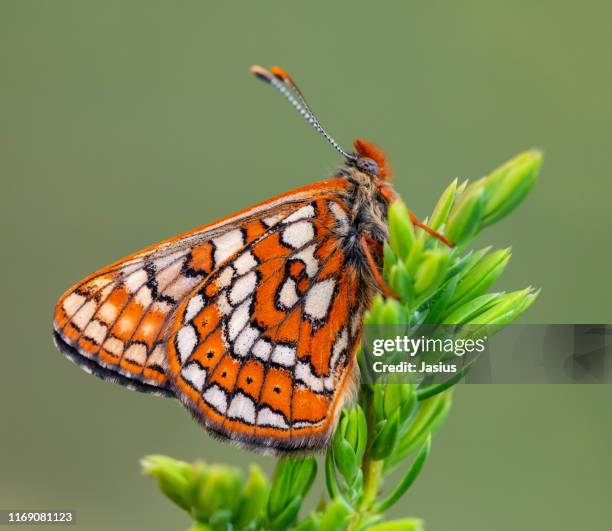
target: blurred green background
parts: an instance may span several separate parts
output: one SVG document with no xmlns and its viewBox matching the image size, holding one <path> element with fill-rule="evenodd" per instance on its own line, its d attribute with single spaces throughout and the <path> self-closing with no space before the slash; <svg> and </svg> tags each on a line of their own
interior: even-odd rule
<svg viewBox="0 0 612 531">
<path fill-rule="evenodd" d="M 247 68 L 254 63 L 283 65 L 296 77 L 322 121 L 345 147 L 359 135 L 385 147 L 396 171 L 396 186 L 417 215 L 426 216 L 443 187 L 455 176 L 477 178 L 521 150 L 534 146 L 546 150 L 544 172 L 533 194 L 513 216 L 480 235 L 479 242 L 512 247 L 515 253 L 501 287 L 510 289 L 532 284 L 544 290 L 525 320 L 535 323 L 611 322 L 610 285 L 610 200 L 612 191 L 611 4 L 603 1 L 281 2 L 126 1 L 4 0 L 0 1 L 0 162 L 2 185 L 2 340 L 0 508 L 76 509 L 79 530 L 182 530 L 189 522 L 139 473 L 138 458 L 149 453 L 167 453 L 178 458 L 228 462 L 243 466 L 254 459 L 270 471 L 273 461 L 212 441 L 175 401 L 145 396 L 90 377 L 61 357 L 51 344 L 51 309 L 57 297 L 75 281 L 128 253 L 287 190 L 325 177 L 341 160 L 270 88 L 252 79 Z M 460 386 L 450 418 L 435 441 L 428 467 L 395 513 L 424 517 L 429 530 L 602 530 L 610 528 L 610 478 L 612 474 L 612 389 L 606 386 Z"/>
</svg>

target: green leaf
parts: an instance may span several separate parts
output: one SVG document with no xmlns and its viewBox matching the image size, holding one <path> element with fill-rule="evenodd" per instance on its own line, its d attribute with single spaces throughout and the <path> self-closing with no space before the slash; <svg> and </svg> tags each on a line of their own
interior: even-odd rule
<svg viewBox="0 0 612 531">
<path fill-rule="evenodd" d="M 399 411 L 396 411 L 391 418 L 384 421 L 378 434 L 376 435 L 372 444 L 372 458 L 376 460 L 381 460 L 391 454 L 395 446 L 399 432 Z"/>
<path fill-rule="evenodd" d="M 298 495 L 290 501 L 288 503 L 279 514 L 278 514 L 270 521 L 269 525 L 270 529 L 281 531 L 288 529 L 295 520 L 300 510 L 303 499 L 303 497 Z"/>
<path fill-rule="evenodd" d="M 511 255 L 510 249 L 505 249 L 501 250 L 497 250 L 488 255 L 483 257 L 470 268 L 464 275 L 459 283 L 455 292 L 448 304 L 448 312 L 452 312 L 453 310 L 483 294 L 491 287 L 503 272 L 507 265 Z"/>
<path fill-rule="evenodd" d="M 394 468 L 403 459 L 417 449 L 421 447 L 428 436 L 433 433 L 441 424 L 450 409 L 451 403 L 451 393 L 447 391 L 423 400 L 419 402 L 419 407 L 409 427 L 401 434 L 395 451 L 385 462 L 385 469 L 388 470 Z"/>
<path fill-rule="evenodd" d="M 444 191 L 438 201 L 433 211 L 429 224 L 432 229 L 436 230 L 446 222 L 457 193 L 458 179 L 454 179 Z"/>
<path fill-rule="evenodd" d="M 374 510 L 376 512 L 382 513 L 386 511 L 396 503 L 406 492 L 412 485 L 418 477 L 429 454 L 431 443 L 431 433 L 427 437 L 426 441 L 413 462 L 399 483 L 384 500 L 375 505 Z"/>
<path fill-rule="evenodd" d="M 493 304 L 483 311 L 471 317 L 466 323 L 467 325 L 476 324 L 485 324 L 489 326 L 497 325 L 499 326 L 507 324 L 514 320 L 528 308 L 535 300 L 539 294 L 539 291 L 528 288 L 523 290 L 517 291 L 502 295 L 495 300 Z"/>
<path fill-rule="evenodd" d="M 481 314 L 494 306 L 497 301 L 503 296 L 503 293 L 490 293 L 478 297 L 454 310 L 451 314 L 442 318 L 442 322 L 445 324 L 451 324 L 462 325 L 472 321 Z"/>
<path fill-rule="evenodd" d="M 310 488 L 316 474 L 316 462 L 313 457 L 297 458 L 286 457 L 278 461 L 268 503 L 268 514 L 271 521 L 276 521 L 283 514 L 283 522 L 292 511 L 287 512 L 288 507 L 293 507 L 295 499 L 302 500 L 305 496 Z M 295 515 L 300 510 L 298 505 Z"/>
<path fill-rule="evenodd" d="M 267 479 L 259 467 L 255 465 L 251 465 L 249 478 L 246 483 L 240 496 L 235 521 L 238 527 L 245 527 L 250 523 L 262 516 L 265 510 L 269 488 Z"/>
<path fill-rule="evenodd" d="M 350 482 L 354 477 L 357 472 L 359 465 L 354 450 L 348 441 L 343 439 L 334 444 L 334 456 L 336 465 L 341 474 Z"/>
<path fill-rule="evenodd" d="M 325 460 L 325 476 L 327 489 L 329 494 L 330 498 L 336 498 L 339 494 L 339 488 L 336 475 L 334 466 L 333 449 L 330 448 L 326 453 Z"/>
<path fill-rule="evenodd" d="M 320 531 L 342 531 L 346 529 L 351 515 L 351 512 L 349 507 L 339 499 L 334 499 L 327 507 L 320 521 Z"/>
</svg>

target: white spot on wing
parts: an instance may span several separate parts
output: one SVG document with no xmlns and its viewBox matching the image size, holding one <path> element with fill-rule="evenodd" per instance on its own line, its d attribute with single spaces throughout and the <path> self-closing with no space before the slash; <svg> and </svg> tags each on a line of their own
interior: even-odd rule
<svg viewBox="0 0 612 531">
<path fill-rule="evenodd" d="M 330 367 L 333 369 L 336 365 L 339 357 L 341 353 L 347 349 L 348 345 L 348 332 L 345 326 L 337 338 L 333 346 L 332 353 L 332 357 L 330 361 Z"/>
<path fill-rule="evenodd" d="M 255 344 L 252 349 L 253 355 L 260 359 L 264 361 L 268 361 L 272 349 L 271 344 L 267 341 L 263 339 L 259 339 Z"/>
<path fill-rule="evenodd" d="M 325 318 L 332 300 L 332 296 L 334 291 L 335 283 L 334 279 L 327 279 L 316 283 L 312 286 L 306 295 L 306 299 L 304 305 L 304 312 L 313 319 L 319 320 Z"/>
<path fill-rule="evenodd" d="M 135 301 L 143 307 L 147 308 L 151 305 L 152 301 L 152 295 L 151 290 L 146 286 L 142 286 L 138 291 L 135 297 Z"/>
<path fill-rule="evenodd" d="M 253 400 L 241 393 L 237 393 L 233 398 L 230 404 L 227 414 L 229 418 L 239 418 L 253 425 L 255 421 L 255 406 Z"/>
<path fill-rule="evenodd" d="M 259 412 L 257 416 L 257 426 L 269 426 L 284 429 L 288 429 L 289 427 L 283 416 L 279 414 L 274 412 L 268 407 L 263 407 Z"/>
<path fill-rule="evenodd" d="M 126 277 L 123 282 L 127 290 L 133 293 L 139 288 L 146 282 L 148 277 L 146 271 L 143 269 L 139 269 Z"/>
<path fill-rule="evenodd" d="M 311 278 L 315 276 L 319 268 L 319 264 L 317 259 L 314 255 L 317 245 L 313 244 L 302 250 L 298 253 L 294 255 L 294 258 L 298 259 L 304 262 L 306 270 L 307 275 Z"/>
<path fill-rule="evenodd" d="M 161 367 L 165 367 L 166 353 L 166 347 L 162 344 L 157 344 L 149 356 L 147 360 L 146 366 L 158 365 Z"/>
<path fill-rule="evenodd" d="M 198 277 L 179 276 L 175 281 L 170 284 L 163 290 L 162 294 L 165 296 L 171 297 L 177 301 L 182 299 L 199 281 Z"/>
<path fill-rule="evenodd" d="M 203 396 L 204 400 L 221 414 L 225 414 L 227 407 L 227 399 L 224 391 L 215 384 L 207 389 Z"/>
<path fill-rule="evenodd" d="M 310 204 L 299 209 L 293 213 L 283 220 L 283 223 L 291 223 L 299 220 L 304 219 L 312 218 L 315 214 L 314 207 Z"/>
<path fill-rule="evenodd" d="M 309 364 L 301 362 L 297 362 L 295 375 L 297 379 L 304 383 L 307 387 L 313 391 L 318 392 L 323 392 L 323 383 L 321 378 L 314 375 Z"/>
<path fill-rule="evenodd" d="M 181 270 L 183 263 L 183 259 L 168 266 L 162 270 L 155 276 L 155 280 L 157 284 L 157 288 L 160 293 L 167 288 L 170 284 L 174 282 L 177 277 L 181 274 Z"/>
<path fill-rule="evenodd" d="M 224 261 L 238 251 L 244 244 L 242 232 L 239 228 L 228 232 L 216 238 L 212 239 L 215 249 L 214 258 L 216 266 L 217 265 Z"/>
<path fill-rule="evenodd" d="M 188 381 L 193 387 L 199 391 L 201 391 L 205 381 L 207 373 L 205 369 L 201 367 L 198 363 L 189 363 L 182 369 L 181 373 L 184 379 Z"/>
<path fill-rule="evenodd" d="M 113 323 L 118 314 L 118 310 L 117 306 L 110 302 L 105 302 L 98 311 L 98 317 L 108 324 Z"/>
<path fill-rule="evenodd" d="M 263 223 L 268 227 L 270 227 L 275 224 L 278 223 L 281 218 L 281 214 L 277 214 L 275 215 L 269 216 L 263 219 Z"/>
<path fill-rule="evenodd" d="M 297 302 L 299 298 L 297 293 L 295 281 L 291 278 L 287 278 L 282 287 L 279 293 L 279 301 L 281 305 L 285 308 L 290 308 L 294 306 Z"/>
<path fill-rule="evenodd" d="M 181 250 L 158 259 L 153 262 L 156 271 L 159 271 L 165 268 L 173 262 L 186 255 L 189 250 L 185 249 L 186 250 Z"/>
<path fill-rule="evenodd" d="M 288 226 L 282 233 L 282 241 L 287 244 L 295 248 L 301 247 L 313 239 L 314 235 L 314 229 L 312 224 L 307 221 L 299 221 Z"/>
<path fill-rule="evenodd" d="M 136 343 L 131 345 L 127 349 L 124 354 L 124 358 L 128 360 L 143 366 L 146 362 L 147 355 L 147 350 L 145 345 Z"/>
<path fill-rule="evenodd" d="M 63 301 L 62 305 L 64 310 L 68 316 L 72 316 L 82 305 L 86 301 L 86 297 L 77 293 L 72 293 Z"/>
<path fill-rule="evenodd" d="M 220 311 L 223 315 L 229 315 L 232 311 L 232 307 L 228 301 L 227 296 L 227 294 L 224 290 L 219 296 L 217 299 L 217 304 Z"/>
<path fill-rule="evenodd" d="M 219 288 L 223 288 L 229 286 L 232 280 L 234 274 L 234 270 L 230 265 L 222 270 L 218 276 L 216 283 Z"/>
<path fill-rule="evenodd" d="M 87 326 L 94 314 L 96 310 L 96 306 L 94 301 L 90 300 L 83 305 L 81 307 L 75 314 L 72 318 L 72 322 L 78 327 L 82 330 Z"/>
<path fill-rule="evenodd" d="M 249 271 L 257 266 L 258 262 L 250 251 L 247 251 L 239 256 L 234 262 L 234 266 L 238 274 L 241 275 Z"/>
<path fill-rule="evenodd" d="M 116 356 L 120 356 L 124 349 L 124 345 L 122 341 L 114 337 L 109 337 L 104 343 L 102 347 L 110 353 Z"/>
<path fill-rule="evenodd" d="M 314 422 L 304 421 L 300 421 L 293 424 L 293 428 L 297 429 L 302 428 L 311 428 L 317 426 L 317 425 L 322 423 L 324 421 Z"/>
<path fill-rule="evenodd" d="M 202 296 L 199 294 L 190 299 L 187 306 L 184 316 L 184 322 L 186 323 L 192 320 L 196 316 L 197 316 L 202 309 L 204 305 L 204 301 Z"/>
<path fill-rule="evenodd" d="M 84 335 L 94 341 L 99 345 L 100 345 L 106 336 L 108 328 L 106 325 L 95 319 L 94 318 L 87 326 L 84 331 Z"/>
<path fill-rule="evenodd" d="M 160 300 L 153 302 L 152 308 L 155 312 L 156 311 L 166 314 L 173 310 L 174 306 L 169 303 L 169 302 L 161 300 Z"/>
<path fill-rule="evenodd" d="M 237 307 L 233 312 L 229 320 L 228 327 L 228 337 L 230 341 L 233 341 L 248 322 L 250 315 L 249 310 L 251 299 L 249 298 Z"/>
<path fill-rule="evenodd" d="M 256 271 L 252 271 L 236 280 L 230 292 L 229 298 L 232 305 L 236 305 L 248 296 L 252 294 L 256 287 L 257 279 Z"/>
<path fill-rule="evenodd" d="M 191 355 L 197 343 L 197 338 L 196 333 L 194 329 L 191 325 L 187 325 L 180 329 L 177 335 L 177 347 L 181 363 L 183 364 L 187 358 Z"/>
<path fill-rule="evenodd" d="M 242 356 L 246 356 L 254 342 L 257 338 L 259 334 L 258 330 L 252 327 L 248 326 L 242 330 L 238 336 L 234 344 L 233 350 L 236 355 Z"/>
<path fill-rule="evenodd" d="M 273 351 L 272 350 L 271 360 L 276 363 L 283 366 L 287 367 L 291 367 L 295 365 L 296 357 L 296 350 L 295 348 L 283 345 L 276 345 Z"/>
</svg>

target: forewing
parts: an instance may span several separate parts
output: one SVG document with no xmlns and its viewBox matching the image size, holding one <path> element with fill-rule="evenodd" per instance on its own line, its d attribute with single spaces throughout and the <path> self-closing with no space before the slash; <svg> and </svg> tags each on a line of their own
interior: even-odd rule
<svg viewBox="0 0 612 531">
<path fill-rule="evenodd" d="M 364 305 L 360 276 L 347 259 L 346 246 L 351 236 L 349 215 L 341 201 L 331 197 L 321 197 L 284 219 L 209 276 L 179 307 L 168 342 L 168 372 L 177 394 L 198 420 L 213 432 L 248 447 L 281 452 L 316 449 L 325 446 L 333 430 L 340 407 L 352 393 L 356 363 L 353 354 L 358 341 Z"/>
<path fill-rule="evenodd" d="M 190 292 L 221 264 L 245 247 L 259 238 L 272 226 L 299 208 L 312 197 L 313 191 L 306 187 L 253 207 L 228 218 L 156 245 L 116 263 L 88 277 L 63 294 L 56 305 L 54 313 L 54 338 L 58 348 L 87 371 L 141 391 L 172 396 L 173 391 L 166 374 L 167 362 L 166 347 L 169 328 L 177 308 Z M 322 183 L 315 189 L 326 190 L 338 185 Z"/>
</svg>

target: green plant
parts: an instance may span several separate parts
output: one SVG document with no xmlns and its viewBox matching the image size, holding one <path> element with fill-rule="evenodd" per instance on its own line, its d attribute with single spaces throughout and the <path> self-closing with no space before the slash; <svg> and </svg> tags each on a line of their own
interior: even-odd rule
<svg viewBox="0 0 612 531">
<path fill-rule="evenodd" d="M 278 461 L 271 485 L 259 468 L 253 466 L 246 481 L 239 470 L 222 465 L 190 464 L 162 456 L 150 456 L 142 460 L 144 470 L 156 478 L 163 493 L 195 520 L 192 530 L 275 530 L 294 529 L 300 531 L 365 530 L 382 531 L 423 529 L 422 521 L 414 518 L 384 522 L 385 512 L 400 499 L 416 480 L 429 454 L 432 436 L 448 414 L 451 404 L 451 388 L 466 372 L 462 372 L 444 382 L 435 384 L 361 384 L 356 404 L 344 409 L 324 462 L 327 493 L 315 510 L 299 521 L 300 509 L 316 475 L 317 463 L 314 457 L 284 458 Z M 488 291 L 504 270 L 510 258 L 510 251 L 485 249 L 467 252 L 466 248 L 479 231 L 507 215 L 524 199 L 536 180 L 542 158 L 539 152 L 531 150 L 520 154 L 485 177 L 472 183 L 453 181 L 442 194 L 428 222 L 431 227 L 444 233 L 457 246 L 448 248 L 423 231 L 415 231 L 406 208 L 401 202 L 393 203 L 388 212 L 390 239 L 384 250 L 384 278 L 399 300 L 376 297 L 365 319 L 365 324 L 443 323 L 457 325 L 505 325 L 520 316 L 536 299 L 538 292 L 531 288 L 508 293 Z M 400 477 L 382 494 L 383 484 L 389 484 L 393 471 L 400 471 Z"/>
</svg>

